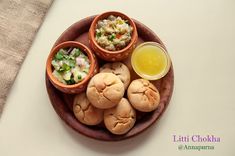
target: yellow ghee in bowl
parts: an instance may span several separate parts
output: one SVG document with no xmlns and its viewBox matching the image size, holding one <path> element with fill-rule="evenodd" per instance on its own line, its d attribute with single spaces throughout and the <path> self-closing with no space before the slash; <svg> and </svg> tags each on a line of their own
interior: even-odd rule
<svg viewBox="0 0 235 156">
<path fill-rule="evenodd" d="M 159 44 L 155 42 L 146 42 L 144 43 L 139 45 L 133 52 L 131 58 L 131 63 L 134 70 L 140 77 L 150 80 L 156 80 L 161 78 L 166 75 L 170 68 L 170 64 L 171 64 L 170 58 L 168 54 L 163 47 Z"/>
</svg>

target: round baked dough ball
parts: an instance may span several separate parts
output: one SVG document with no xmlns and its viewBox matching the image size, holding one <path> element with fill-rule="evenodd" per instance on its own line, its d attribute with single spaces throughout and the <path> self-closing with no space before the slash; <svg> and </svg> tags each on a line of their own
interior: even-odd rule
<svg viewBox="0 0 235 156">
<path fill-rule="evenodd" d="M 156 109 L 158 106 L 160 102 L 160 95 L 156 87 L 151 83 L 147 80 L 143 79 L 137 79 L 133 81 L 132 81 L 128 88 L 127 92 L 128 98 L 133 107 L 138 110 L 144 112 L 150 112 Z"/>
<path fill-rule="evenodd" d="M 114 134 L 121 135 L 126 133 L 134 126 L 136 119 L 136 112 L 126 98 L 122 98 L 118 105 L 115 107 L 108 109 L 104 111 L 104 122 L 106 127 L 110 132 Z"/>
<path fill-rule="evenodd" d="M 100 72 L 103 73 L 103 72 L 108 73 L 112 73 L 118 76 L 123 83 L 124 85 L 124 87 L 126 90 L 130 82 L 130 72 L 127 66 L 124 64 L 120 62 L 115 62 L 113 63 L 108 63 L 104 65 L 100 68 Z"/>
<path fill-rule="evenodd" d="M 91 79 L 88 85 L 86 94 L 90 102 L 96 107 L 102 109 L 107 109 L 116 106 L 120 101 L 124 94 L 124 86 L 120 79 L 115 75 L 111 73 L 98 73 Z"/>
<path fill-rule="evenodd" d="M 81 94 L 76 95 L 74 99 L 73 107 L 73 111 L 75 116 L 78 120 L 84 124 L 89 125 L 96 125 L 103 121 L 103 110 L 96 108 L 92 105 L 91 104 L 87 98 L 85 93 L 81 93 Z"/>
</svg>

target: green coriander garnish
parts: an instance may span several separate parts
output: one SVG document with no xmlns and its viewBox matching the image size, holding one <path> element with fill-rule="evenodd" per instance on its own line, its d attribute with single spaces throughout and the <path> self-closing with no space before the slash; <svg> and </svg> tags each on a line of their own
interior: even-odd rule
<svg viewBox="0 0 235 156">
<path fill-rule="evenodd" d="M 63 59 L 63 55 L 62 51 L 60 51 L 55 55 L 55 59 L 58 60 L 62 60 Z"/>
<path fill-rule="evenodd" d="M 81 80 L 82 78 L 82 76 L 80 75 L 78 75 L 78 80 Z"/>
<path fill-rule="evenodd" d="M 75 48 L 71 47 L 71 48 L 64 49 L 60 49 L 55 55 L 51 63 L 52 66 L 54 67 L 53 76 L 57 78 L 57 80 L 61 82 L 62 83 L 69 85 L 75 84 L 83 80 L 87 75 L 89 71 L 90 67 L 90 63 L 88 58 L 79 48 Z"/>
<path fill-rule="evenodd" d="M 108 36 L 108 39 L 111 41 L 113 41 L 114 38 L 115 40 L 116 36 L 115 34 L 112 34 Z"/>
<path fill-rule="evenodd" d="M 74 48 L 71 53 L 72 56 L 74 57 L 78 57 L 81 53 L 81 51 L 79 49 L 75 48 Z"/>
<path fill-rule="evenodd" d="M 102 33 L 100 32 L 96 32 L 96 37 L 99 37 L 97 38 L 101 37 Z"/>
</svg>

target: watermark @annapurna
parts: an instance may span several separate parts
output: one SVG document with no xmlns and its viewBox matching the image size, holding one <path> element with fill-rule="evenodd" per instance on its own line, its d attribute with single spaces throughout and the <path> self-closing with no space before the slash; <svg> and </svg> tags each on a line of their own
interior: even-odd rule
<svg viewBox="0 0 235 156">
<path fill-rule="evenodd" d="M 216 148 L 213 146 L 207 146 L 193 145 L 185 145 L 187 144 L 184 145 L 180 144 L 182 145 L 178 145 L 178 150 L 182 151 L 183 150 L 199 150 L 197 151 L 206 150 L 213 150 Z"/>
</svg>

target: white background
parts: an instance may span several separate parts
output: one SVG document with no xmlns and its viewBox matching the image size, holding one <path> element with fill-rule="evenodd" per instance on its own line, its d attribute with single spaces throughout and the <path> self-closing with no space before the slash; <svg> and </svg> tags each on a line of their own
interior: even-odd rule
<svg viewBox="0 0 235 156">
<path fill-rule="evenodd" d="M 9 95 L 0 123 L 0 156 L 47 156 L 51 155 L 62 156 L 75 156 L 84 155 L 88 156 L 105 155 L 109 156 L 114 155 L 146 156 L 161 155 L 202 155 L 213 156 L 218 155 L 235 156 L 235 150 L 234 146 L 235 138 L 235 26 L 235 0 L 229 0 L 183 0 L 170 1 L 166 0 L 120 0 L 116 1 L 110 0 L 56 0 L 50 9 L 21 69 Z M 44 79 L 46 58 L 54 42 L 65 29 L 82 18 L 111 10 L 121 11 L 145 24 L 159 36 L 165 44 L 169 52 L 173 62 L 175 74 L 175 84 L 173 96 L 169 106 L 159 122 L 140 135 L 128 140 L 119 142 L 103 142 L 90 139 L 75 132 L 65 125 L 59 118 L 53 109 L 47 95 Z M 173 143 L 173 134 L 178 135 L 191 135 L 195 134 L 204 135 L 214 135 L 221 138 L 221 143 L 203 143 L 200 145 L 214 145 L 216 149 L 209 151 L 179 151 L 177 147 L 180 143 Z"/>
</svg>

